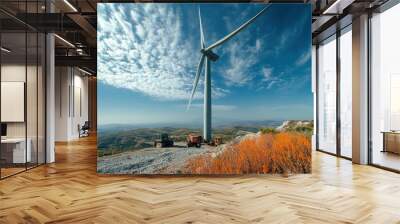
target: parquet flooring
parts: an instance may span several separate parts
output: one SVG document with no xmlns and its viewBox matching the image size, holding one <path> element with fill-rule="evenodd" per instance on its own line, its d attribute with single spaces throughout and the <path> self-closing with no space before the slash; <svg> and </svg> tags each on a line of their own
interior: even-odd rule
<svg viewBox="0 0 400 224">
<path fill-rule="evenodd" d="M 25 167 L 21 168 L 10 168 L 6 167 L 8 168 L 1 168 L 1 173 L 2 177 L 6 177 L 17 173 L 25 171 Z"/>
<path fill-rule="evenodd" d="M 313 173 L 286 177 L 278 176 L 206 177 L 158 177 L 100 176 L 96 174 L 96 146 L 95 137 L 91 137 L 67 144 L 57 144 L 56 163 L 40 167 L 7 179 L 0 181 L 0 223 L 179 223 L 374 223 L 400 223 L 400 175 L 368 166 L 354 165 L 349 161 L 317 152 L 313 152 Z"/>
</svg>

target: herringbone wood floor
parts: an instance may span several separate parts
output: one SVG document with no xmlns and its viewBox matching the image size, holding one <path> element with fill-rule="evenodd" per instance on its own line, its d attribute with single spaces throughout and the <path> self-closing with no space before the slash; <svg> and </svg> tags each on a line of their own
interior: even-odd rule
<svg viewBox="0 0 400 224">
<path fill-rule="evenodd" d="M 317 152 L 313 154 L 313 174 L 286 177 L 276 176 L 257 176 L 212 178 L 208 177 L 154 178 L 119 176 L 97 176 L 96 171 L 96 152 L 95 137 L 67 144 L 57 144 L 57 163 L 40 167 L 10 178 L 0 181 L 0 223 L 179 223 L 386 223 L 400 223 L 400 175 L 368 166 L 353 165 L 348 161 Z"/>
</svg>

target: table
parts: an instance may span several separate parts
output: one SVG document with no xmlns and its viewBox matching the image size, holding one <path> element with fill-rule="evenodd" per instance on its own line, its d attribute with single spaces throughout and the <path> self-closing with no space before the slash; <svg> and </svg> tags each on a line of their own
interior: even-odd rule
<svg viewBox="0 0 400 224">
<path fill-rule="evenodd" d="M 6 163 L 12 163 L 17 164 L 22 163 L 31 162 L 31 145 L 32 143 L 30 138 L 24 139 L 26 138 L 4 138 L 6 139 L 1 139 L 1 147 L 2 152 L 1 153 L 2 159 L 5 159 Z M 25 151 L 25 140 L 27 140 L 27 148 Z"/>
<path fill-rule="evenodd" d="M 383 133 L 383 151 L 381 152 L 390 152 L 398 154 L 400 154 L 400 131 L 384 131 L 380 133 Z"/>
</svg>

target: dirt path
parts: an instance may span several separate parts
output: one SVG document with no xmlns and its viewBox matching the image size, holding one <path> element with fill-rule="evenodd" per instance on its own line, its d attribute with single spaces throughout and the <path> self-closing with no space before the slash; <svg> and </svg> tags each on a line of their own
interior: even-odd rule
<svg viewBox="0 0 400 224">
<path fill-rule="evenodd" d="M 124 174 L 174 174 L 181 173 L 186 163 L 189 159 L 202 154 L 214 154 L 222 150 L 222 147 L 215 147 L 204 145 L 199 148 L 194 147 L 188 148 L 186 147 L 184 142 L 177 142 L 174 147 L 164 148 L 148 148 L 134 151 L 126 152 L 115 155 L 99 157 L 97 163 L 97 169 L 99 173 Z"/>
</svg>

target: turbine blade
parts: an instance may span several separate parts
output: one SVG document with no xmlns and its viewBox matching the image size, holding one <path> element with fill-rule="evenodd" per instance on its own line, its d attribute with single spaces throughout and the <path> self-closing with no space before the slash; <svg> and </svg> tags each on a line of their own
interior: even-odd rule
<svg viewBox="0 0 400 224">
<path fill-rule="evenodd" d="M 202 70 L 205 56 L 203 53 L 202 55 L 199 62 L 197 69 L 196 75 L 193 83 L 193 87 L 190 98 L 188 103 L 187 110 L 190 108 L 192 100 L 194 96 L 199 80 L 200 75 Z"/>
<path fill-rule="evenodd" d="M 198 10 L 199 18 L 200 29 L 201 41 L 201 47 L 202 49 L 205 48 L 205 44 L 204 35 L 202 24 L 201 15 L 200 8 L 200 6 Z"/>
<path fill-rule="evenodd" d="M 207 47 L 205 51 L 208 51 L 222 44 L 231 38 L 242 30 L 250 24 L 259 16 L 267 10 L 271 5 L 269 4 L 265 7 L 253 17 L 249 20 L 236 29 L 232 32 L 227 35 L 213 44 L 208 47 Z"/>
</svg>

